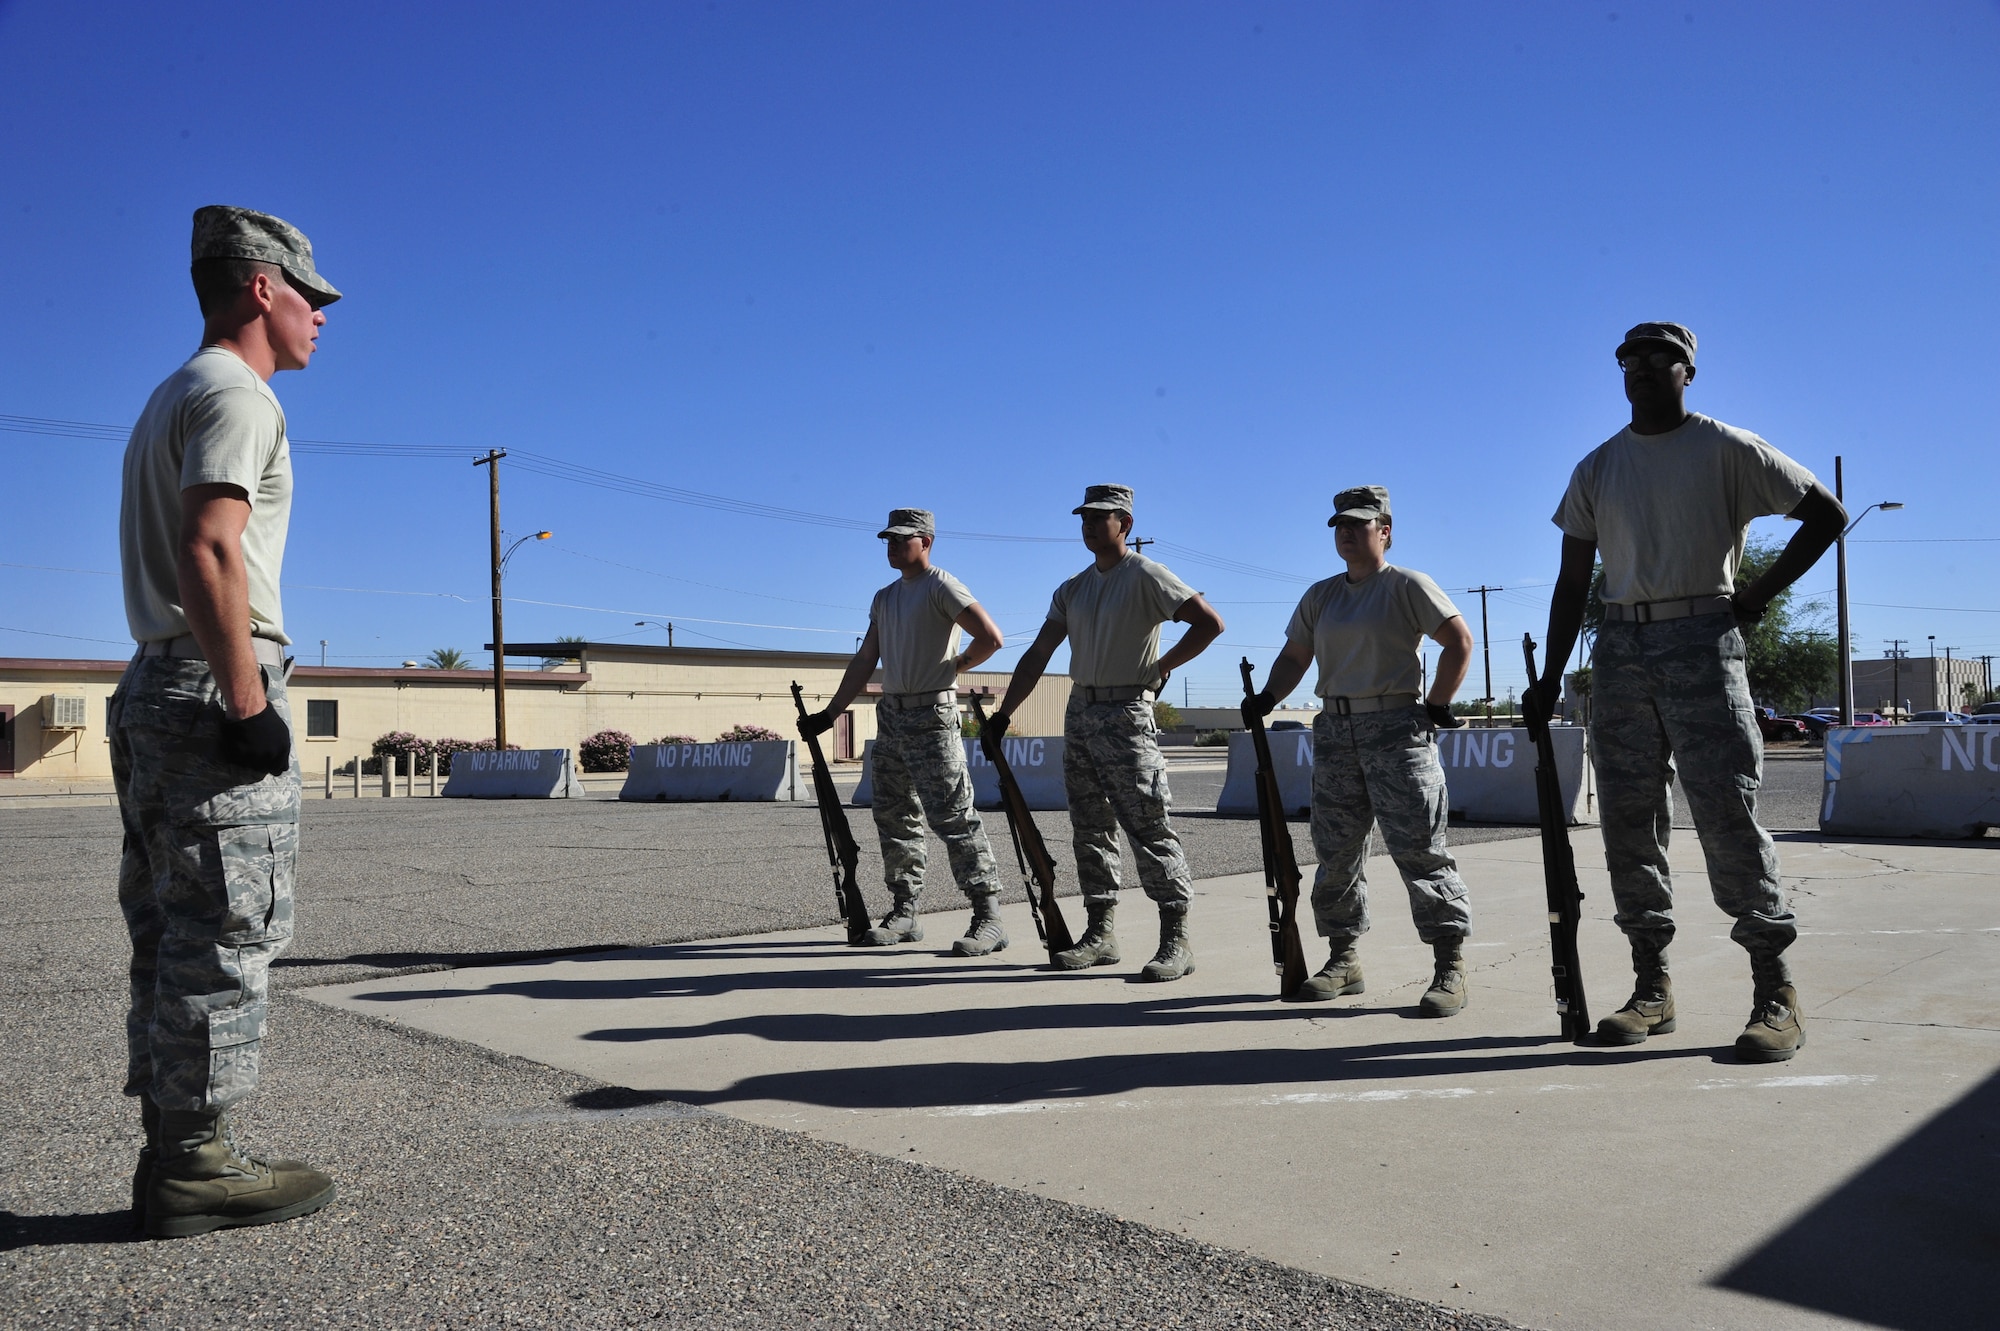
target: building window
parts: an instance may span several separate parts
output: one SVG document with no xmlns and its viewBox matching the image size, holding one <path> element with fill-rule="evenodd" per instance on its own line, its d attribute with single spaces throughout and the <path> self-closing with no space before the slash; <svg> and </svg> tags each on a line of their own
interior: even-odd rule
<svg viewBox="0 0 2000 1331">
<path fill-rule="evenodd" d="M 306 702 L 306 733 L 308 738 L 338 738 L 338 700 L 313 699 Z"/>
</svg>

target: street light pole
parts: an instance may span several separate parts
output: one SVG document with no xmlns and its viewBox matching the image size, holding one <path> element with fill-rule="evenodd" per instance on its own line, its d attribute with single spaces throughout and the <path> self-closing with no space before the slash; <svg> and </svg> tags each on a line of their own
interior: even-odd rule
<svg viewBox="0 0 2000 1331">
<path fill-rule="evenodd" d="M 650 625 L 664 628 L 668 636 L 667 644 L 671 649 L 674 645 L 674 627 L 671 621 L 663 623 L 659 621 L 645 620 L 635 621 L 635 626 L 643 626 Z"/>
<path fill-rule="evenodd" d="M 1882 501 L 1867 507 L 1844 527 L 1836 541 L 1837 604 L 1837 656 L 1840 723 L 1845 726 L 1852 726 L 1854 711 L 1846 537 L 1868 514 L 1878 508 L 1886 511 L 1902 509 L 1902 502 Z M 1844 503 L 1843 484 L 1843 459 L 1837 455 L 1835 459 L 1835 497 Z"/>
</svg>

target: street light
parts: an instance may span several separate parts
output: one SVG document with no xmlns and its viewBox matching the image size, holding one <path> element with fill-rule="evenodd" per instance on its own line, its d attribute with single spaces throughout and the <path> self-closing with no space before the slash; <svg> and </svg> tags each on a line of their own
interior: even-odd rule
<svg viewBox="0 0 2000 1331">
<path fill-rule="evenodd" d="M 664 628 L 668 636 L 668 645 L 671 649 L 674 645 L 673 637 L 674 627 L 671 622 L 662 623 L 657 621 L 643 619 L 635 622 L 635 626 L 643 626 L 650 625 Z"/>
<path fill-rule="evenodd" d="M 551 539 L 552 532 L 540 531 L 518 539 L 509 546 L 504 554 L 499 554 L 498 531 L 497 466 L 493 473 L 495 487 L 493 505 L 494 540 L 493 549 L 496 555 L 492 569 L 493 667 L 494 678 L 496 749 L 504 751 L 506 747 L 504 644 L 502 583 L 506 566 L 520 546 L 529 542 Z"/>
<path fill-rule="evenodd" d="M 1840 723 L 1845 726 L 1853 725 L 1854 713 L 1846 543 L 1847 535 L 1871 512 L 1877 509 L 1888 511 L 1903 509 L 1904 504 L 1894 501 L 1883 501 L 1868 506 L 1843 529 L 1836 541 L 1837 585 L 1838 674 L 1840 702 Z M 1841 485 L 1841 458 L 1835 457 L 1836 498 Z"/>
</svg>

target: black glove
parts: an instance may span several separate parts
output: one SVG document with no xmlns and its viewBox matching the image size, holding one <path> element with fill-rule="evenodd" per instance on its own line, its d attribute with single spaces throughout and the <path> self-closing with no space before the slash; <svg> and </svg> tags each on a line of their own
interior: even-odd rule
<svg viewBox="0 0 2000 1331">
<path fill-rule="evenodd" d="M 835 723 L 835 715 L 828 709 L 802 716 L 799 721 L 799 729 L 803 738 L 812 738 L 831 730 Z"/>
<path fill-rule="evenodd" d="M 243 720 L 224 718 L 219 731 L 218 751 L 225 761 L 274 776 L 286 775 L 289 771 L 292 748 L 290 728 L 274 708 L 268 706 Z"/>
<path fill-rule="evenodd" d="M 981 727 L 980 736 L 982 743 L 998 744 L 1002 741 L 1010 725 L 1009 717 L 1004 713 L 995 713 L 988 716 Z"/>
<path fill-rule="evenodd" d="M 1524 699 L 1524 711 L 1531 705 L 1535 714 L 1545 721 L 1553 719 L 1556 715 L 1561 693 L 1560 682 L 1554 679 L 1543 679 L 1530 686 Z"/>
<path fill-rule="evenodd" d="M 1426 701 L 1423 705 L 1430 720 L 1435 728 L 1444 730 L 1460 728 L 1465 725 L 1464 719 L 1453 713 L 1449 706 Z"/>
<path fill-rule="evenodd" d="M 1245 698 L 1241 710 L 1246 726 L 1254 719 L 1259 719 L 1266 716 L 1276 708 L 1277 701 L 1268 689 Z"/>
</svg>

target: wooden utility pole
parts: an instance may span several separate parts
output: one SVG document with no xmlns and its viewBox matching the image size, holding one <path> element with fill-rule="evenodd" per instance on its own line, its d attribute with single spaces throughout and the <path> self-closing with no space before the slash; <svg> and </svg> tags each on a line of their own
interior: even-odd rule
<svg viewBox="0 0 2000 1331">
<path fill-rule="evenodd" d="M 1494 700 L 1491 673 L 1490 644 L 1488 630 L 1487 594 L 1506 590 L 1500 587 L 1482 586 L 1470 589 L 1481 596 L 1482 631 L 1481 636 L 1484 664 L 1484 696 L 1482 700 L 1485 705 L 1487 724 L 1491 725 L 1493 713 L 1492 704 Z"/>
<path fill-rule="evenodd" d="M 506 750 L 505 684 L 501 550 L 500 495 L 498 461 L 507 455 L 504 450 L 490 450 L 486 456 L 475 460 L 473 465 L 489 467 L 491 592 L 492 603 L 493 669 L 496 750 Z"/>
</svg>

